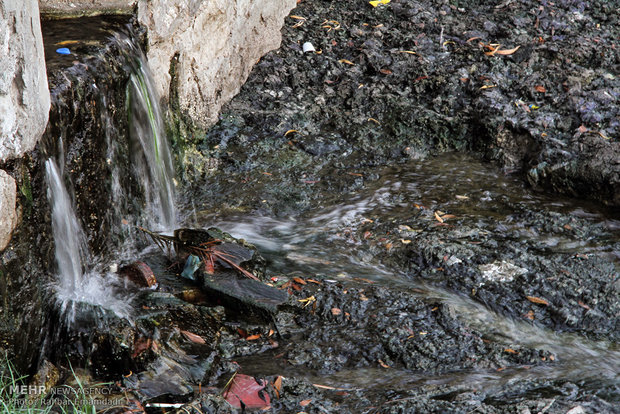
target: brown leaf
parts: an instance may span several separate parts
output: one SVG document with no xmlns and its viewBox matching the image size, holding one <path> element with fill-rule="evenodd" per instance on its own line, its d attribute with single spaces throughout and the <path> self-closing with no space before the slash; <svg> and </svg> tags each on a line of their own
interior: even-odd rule
<svg viewBox="0 0 620 414">
<path fill-rule="evenodd" d="M 581 301 L 578 301 L 578 304 L 582 307 L 587 310 L 591 310 L 591 309 L 588 305 Z"/>
<path fill-rule="evenodd" d="M 441 223 L 445 222 L 444 221 L 440 215 L 436 212 L 435 211 L 434 215 L 437 221 L 439 221 Z"/>
<path fill-rule="evenodd" d="M 277 376 L 277 378 L 275 379 L 273 384 L 275 389 L 278 391 L 280 391 L 282 386 L 282 376 Z"/>
<path fill-rule="evenodd" d="M 547 92 L 546 88 L 544 86 L 540 85 L 537 85 L 533 88 L 538 92 L 543 93 Z"/>
<path fill-rule="evenodd" d="M 535 319 L 535 316 L 533 311 L 531 310 L 524 314 L 523 316 L 528 319 L 533 320 Z"/>
<path fill-rule="evenodd" d="M 495 51 L 494 53 L 500 55 L 510 55 L 516 52 L 520 47 L 521 46 L 518 46 L 512 49 L 496 50 Z"/>
<path fill-rule="evenodd" d="M 440 217 L 444 220 L 452 219 L 456 218 L 456 216 L 451 214 L 446 214 Z"/>
<path fill-rule="evenodd" d="M 321 285 L 322 283 L 316 280 L 312 279 L 307 279 L 307 283 L 308 282 L 316 284 Z"/>
<path fill-rule="evenodd" d="M 261 336 L 261 334 L 256 334 L 248 336 L 245 339 L 248 341 L 256 340 L 260 338 Z"/>
<path fill-rule="evenodd" d="M 392 74 L 392 71 L 388 69 L 379 69 L 380 73 L 387 75 Z"/>
<path fill-rule="evenodd" d="M 315 384 L 313 383 L 312 385 L 317 388 L 321 389 L 332 390 L 337 390 L 337 388 L 330 386 L 319 384 Z"/>
<path fill-rule="evenodd" d="M 354 63 L 349 60 L 345 59 L 340 59 L 339 62 L 341 63 L 345 63 L 350 65 L 354 65 Z"/>
<path fill-rule="evenodd" d="M 180 332 L 189 340 L 194 343 L 203 344 L 207 343 L 206 342 L 203 338 L 196 334 L 189 332 L 190 331 L 181 330 Z"/>
<path fill-rule="evenodd" d="M 305 407 L 311 403 L 312 399 L 305 399 L 307 400 L 303 400 L 299 402 L 300 406 Z"/>
<path fill-rule="evenodd" d="M 506 348 L 505 350 L 504 348 L 504 352 L 512 354 L 518 354 L 518 351 L 516 351 L 510 348 Z"/>
<path fill-rule="evenodd" d="M 587 126 L 586 128 L 583 124 L 579 126 L 578 131 L 578 132 L 582 133 L 586 133 L 588 131 Z"/>
<path fill-rule="evenodd" d="M 380 359 L 378 361 L 380 365 L 384 368 L 390 368 L 390 366 L 388 365 Z"/>
<path fill-rule="evenodd" d="M 306 285 L 307 283 L 306 281 L 299 277 L 294 277 L 293 280 L 294 281 L 302 285 Z"/>
<path fill-rule="evenodd" d="M 340 310 L 342 309 L 336 308 L 335 307 L 331 309 L 331 311 L 332 315 L 336 316 L 341 315 L 342 311 Z"/>
<path fill-rule="evenodd" d="M 540 304 L 548 306 L 549 304 L 550 303 L 546 300 L 538 297 L 532 296 L 526 296 L 527 299 L 532 302 L 538 304 Z"/>
</svg>

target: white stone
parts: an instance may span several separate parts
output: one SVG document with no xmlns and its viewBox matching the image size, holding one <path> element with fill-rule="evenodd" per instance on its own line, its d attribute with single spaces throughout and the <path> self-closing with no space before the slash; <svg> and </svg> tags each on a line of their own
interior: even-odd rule
<svg viewBox="0 0 620 414">
<path fill-rule="evenodd" d="M 171 87 L 178 89 L 180 109 L 201 126 L 207 127 L 216 121 L 221 105 L 230 100 L 238 91 L 247 78 L 252 67 L 263 54 L 279 46 L 281 39 L 280 29 L 284 18 L 296 4 L 295 0 L 138 0 L 138 16 L 140 23 L 148 28 L 148 60 L 155 77 L 156 89 L 164 101 L 168 101 L 171 80 L 170 67 L 177 56 L 176 68 L 178 84 Z"/>
<path fill-rule="evenodd" d="M 510 282 L 517 276 L 527 273 L 527 269 L 519 267 L 507 261 L 501 260 L 503 261 L 496 261 L 492 263 L 478 266 L 480 271 L 482 272 L 482 277 L 489 281 L 502 282 Z"/>
<path fill-rule="evenodd" d="M 11 234 L 17 224 L 17 216 L 15 208 L 16 198 L 16 184 L 14 179 L 3 170 L 0 170 L 0 251 L 4 250 L 11 238 Z"/>
<path fill-rule="evenodd" d="M 116 13 L 120 12 L 130 14 L 137 0 L 48 0 L 39 0 L 39 4 L 41 13 L 52 15 L 70 16 L 93 15 L 105 13 Z"/>
<path fill-rule="evenodd" d="M 34 148 L 44 131 L 48 121 L 50 102 L 40 25 L 38 2 L 34 0 L 0 0 L 0 161 L 18 157 Z"/>
</svg>

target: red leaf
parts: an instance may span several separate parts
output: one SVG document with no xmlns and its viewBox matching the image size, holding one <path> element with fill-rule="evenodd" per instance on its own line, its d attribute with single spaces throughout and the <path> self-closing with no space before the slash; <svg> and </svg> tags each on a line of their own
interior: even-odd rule
<svg viewBox="0 0 620 414">
<path fill-rule="evenodd" d="M 545 87 L 541 85 L 536 85 L 534 88 L 537 92 L 544 93 L 547 91 Z"/>
<path fill-rule="evenodd" d="M 242 403 L 245 409 L 265 409 L 270 407 L 270 397 L 264 390 L 267 384 L 267 382 L 263 380 L 259 380 L 247 375 L 237 374 L 224 394 L 224 397 L 230 405 L 237 409 L 242 409 Z"/>
</svg>

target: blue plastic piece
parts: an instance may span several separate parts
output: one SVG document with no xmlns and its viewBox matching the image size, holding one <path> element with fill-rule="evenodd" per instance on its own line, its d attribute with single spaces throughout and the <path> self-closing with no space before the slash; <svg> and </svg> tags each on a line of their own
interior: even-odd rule
<svg viewBox="0 0 620 414">
<path fill-rule="evenodd" d="M 196 281 L 195 274 L 196 270 L 200 267 L 201 261 L 197 256 L 191 255 L 187 259 L 182 273 L 181 274 L 182 277 L 192 280 Z"/>
<path fill-rule="evenodd" d="M 69 48 L 60 48 L 55 51 L 59 54 L 66 55 L 72 54 L 71 53 Z"/>
</svg>

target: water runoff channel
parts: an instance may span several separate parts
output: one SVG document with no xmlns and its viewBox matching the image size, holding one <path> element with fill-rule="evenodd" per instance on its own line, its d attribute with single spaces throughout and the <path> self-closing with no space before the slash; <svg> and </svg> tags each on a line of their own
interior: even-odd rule
<svg viewBox="0 0 620 414">
<path fill-rule="evenodd" d="M 551 251 L 601 254 L 617 261 L 619 222 L 594 208 L 571 201 L 554 199 L 530 192 L 520 183 L 466 156 L 453 154 L 401 167 L 392 167 L 377 171 L 380 178 L 342 199 L 329 201 L 296 217 L 282 219 L 255 214 L 228 214 L 217 210 L 176 212 L 171 151 L 164 129 L 162 112 L 152 86 L 152 80 L 144 55 L 128 36 L 116 36 L 133 57 L 132 71 L 127 89 L 127 102 L 131 119 L 130 138 L 135 154 L 133 171 L 145 193 L 147 223 L 153 230 L 170 231 L 179 225 L 205 227 L 215 226 L 255 244 L 270 263 L 267 271 L 276 274 L 319 274 L 335 281 L 361 276 L 382 285 L 406 290 L 418 295 L 448 304 L 465 323 L 485 333 L 528 347 L 545 349 L 562 356 L 557 364 L 526 370 L 508 370 L 500 372 L 465 372 L 431 376 L 400 370 L 365 369 L 352 372 L 345 370 L 327 377 L 321 376 L 321 382 L 344 388 L 409 387 L 441 383 L 483 387 L 489 390 L 500 389 L 515 379 L 542 377 L 581 381 L 589 377 L 593 388 L 603 384 L 617 389 L 620 364 L 620 354 L 615 343 L 590 340 L 575 334 L 556 333 L 540 325 L 505 317 L 463 294 L 443 288 L 381 263 L 360 244 L 352 241 L 345 234 L 355 231 L 365 219 L 405 221 L 411 217 L 412 206 L 422 202 L 431 212 L 438 206 L 447 207 L 469 225 L 481 228 L 523 226 L 508 219 L 516 212 L 514 208 L 555 211 L 572 214 L 603 228 L 607 238 L 582 241 L 560 237 L 554 234 L 520 232 L 521 239 L 535 239 Z M 58 304 L 70 324 L 85 307 L 114 312 L 118 317 L 132 319 L 132 302 L 115 274 L 109 270 L 109 265 L 141 254 L 133 248 L 131 239 L 117 248 L 112 257 L 92 257 L 76 209 L 73 189 L 64 166 L 62 135 L 58 141 L 60 155 L 45 160 L 45 170 L 52 221 L 57 267 L 57 282 L 53 287 Z M 110 114 L 104 111 L 102 119 L 107 131 L 108 163 L 115 164 L 117 132 Z M 277 374 L 269 359 L 249 356 L 247 363 L 262 374 Z M 112 208 L 123 203 L 124 191 L 119 184 L 121 171 L 113 169 L 111 182 L 115 199 Z M 298 371 L 294 374 L 317 380 L 310 372 Z M 467 203 L 455 198 L 457 194 L 469 198 Z"/>
</svg>

